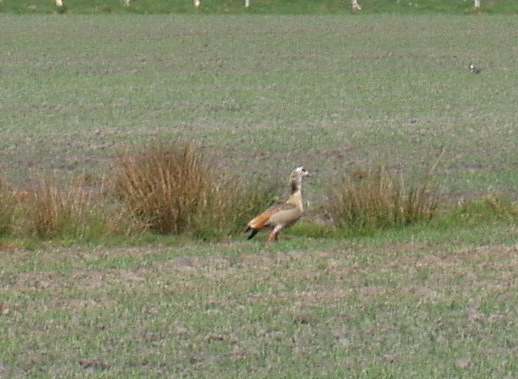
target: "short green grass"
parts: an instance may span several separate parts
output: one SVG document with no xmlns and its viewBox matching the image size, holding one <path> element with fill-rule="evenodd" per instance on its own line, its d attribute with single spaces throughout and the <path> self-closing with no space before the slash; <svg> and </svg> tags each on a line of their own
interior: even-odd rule
<svg viewBox="0 0 518 379">
<path fill-rule="evenodd" d="M 70 377 L 74 376 L 113 377 L 301 377 L 440 377 L 493 378 L 512 377 L 518 368 L 515 357 L 517 352 L 518 254 L 510 236 L 517 233 L 516 225 L 505 228 L 485 226 L 438 233 L 421 230 L 388 233 L 375 238 L 354 238 L 346 240 L 295 238 L 268 248 L 247 241 L 225 244 L 189 244 L 173 248 L 165 246 L 104 248 L 51 249 L 2 253 L 2 286 L 0 290 L 0 330 L 4 336 L 0 349 L 0 373 L 7 377 Z"/>
<path fill-rule="evenodd" d="M 88 2 L 80 0 L 63 0 L 64 7 L 55 7 L 55 0 L 2 0 L 0 4 L 0 12 L 19 13 L 49 13 L 72 14 L 126 13 L 151 14 L 174 13 L 209 14 L 241 14 L 245 13 L 280 14 L 348 14 L 353 13 L 349 0 L 251 0 L 249 9 L 244 7 L 244 0 L 202 0 L 200 8 L 195 8 L 192 0 L 131 0 L 130 7 L 124 6 L 124 0 L 89 0 Z M 496 13 L 507 14 L 518 13 L 518 5 L 512 0 L 482 0 L 482 9 L 474 10 L 474 0 L 429 0 L 411 1 L 389 0 L 358 0 L 362 7 L 361 14 L 386 13 L 411 14 L 435 13 L 458 14 L 485 13 L 491 14 Z"/>
<path fill-rule="evenodd" d="M 518 69 L 513 16 L 362 16 L 86 16 L 66 18 L 55 16 L 1 16 L 0 28 L 3 56 L 1 98 L 2 116 L 2 168 L 16 184 L 25 185 L 34 172 L 49 170 L 63 175 L 84 171 L 102 176 L 120 150 L 151 140 L 192 141 L 201 146 L 222 166 L 244 174 L 284 178 L 295 166 L 304 165 L 318 174 L 307 186 L 307 195 L 318 193 L 323 183 L 353 167 L 382 165 L 391 170 L 419 173 L 442 148 L 446 149 L 436 173 L 444 193 L 454 199 L 484 196 L 487 192 L 515 196 L 518 183 L 515 158 L 516 104 L 517 94 L 513 79 Z M 471 74 L 467 68 L 471 61 L 484 70 L 480 75 Z"/>
<path fill-rule="evenodd" d="M 317 173 L 304 187 L 309 215 L 276 245 L 266 248 L 261 240 L 202 243 L 174 237 L 147 236 L 71 246 L 51 240 L 21 249 L 16 241 L 5 241 L 0 252 L 0 376 L 13 377 L 353 377 L 434 377 L 501 378 L 516 375 L 518 276 L 515 218 L 493 217 L 494 198 L 461 207 L 453 218 L 367 236 L 341 238 L 309 223 L 323 195 L 323 184 L 350 169 L 382 164 L 393 172 L 418 173 L 444 147 L 445 153 L 435 172 L 445 201 L 460 202 L 492 193 L 516 200 L 517 177 L 515 157 L 517 45 L 514 40 L 514 16 L 398 16 L 394 15 L 338 16 L 83 16 L 77 17 L 0 15 L 2 85 L 0 89 L 1 169 L 15 188 L 34 188 L 35 173 L 50 172 L 61 178 L 81 174 L 94 180 L 108 172 L 116 153 L 151 140 L 192 141 L 207 152 L 222 171 L 238 172 L 244 178 L 261 176 L 283 182 L 292 168 L 301 164 Z M 484 69 L 480 75 L 472 75 L 466 68 L 470 61 Z"/>
</svg>

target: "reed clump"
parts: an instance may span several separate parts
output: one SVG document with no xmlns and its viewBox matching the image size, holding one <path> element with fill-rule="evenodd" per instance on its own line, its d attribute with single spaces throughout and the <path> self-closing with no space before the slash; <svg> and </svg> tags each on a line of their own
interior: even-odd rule
<svg viewBox="0 0 518 379">
<path fill-rule="evenodd" d="M 377 230 L 408 225 L 430 220 L 434 217 L 438 206 L 438 197 L 436 189 L 432 185 L 431 169 L 415 184 L 407 185 L 402 175 L 396 176 L 388 172 L 385 167 L 380 166 L 375 168 L 365 170 L 357 169 L 337 182 L 329 183 L 327 187 L 327 202 L 324 209 L 336 227 L 358 232 L 373 232 Z"/>
<path fill-rule="evenodd" d="M 19 202 L 27 219 L 27 228 L 31 234 L 43 239 L 62 238 L 69 237 L 75 239 L 83 239 L 96 238 L 106 233 L 110 224 L 104 201 L 99 191 L 92 191 L 77 183 L 67 185 L 60 183 L 58 178 L 38 176 L 31 192 L 26 192 Z"/>
<path fill-rule="evenodd" d="M 0 179 L 0 237 L 7 235 L 11 232 L 12 227 L 13 223 L 13 218 L 15 206 L 15 199 L 13 198 L 13 194 L 10 190 L 6 182 Z"/>
<path fill-rule="evenodd" d="M 258 186 L 247 188 L 240 180 L 233 177 L 227 177 L 219 171 L 214 163 L 209 164 L 204 158 L 200 150 L 189 144 L 169 144 L 153 143 L 139 152 L 124 152 L 118 156 L 113 177 L 113 188 L 116 196 L 133 216 L 140 220 L 153 232 L 161 234 L 174 234 L 189 233 L 204 238 L 233 234 L 244 225 L 246 218 L 267 201 Z"/>
</svg>

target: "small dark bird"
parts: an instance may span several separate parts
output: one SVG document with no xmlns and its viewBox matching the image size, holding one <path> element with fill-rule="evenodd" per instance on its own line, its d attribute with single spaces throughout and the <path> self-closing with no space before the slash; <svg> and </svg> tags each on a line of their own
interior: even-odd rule
<svg viewBox="0 0 518 379">
<path fill-rule="evenodd" d="M 481 73 L 481 69 L 480 69 L 476 67 L 475 67 L 473 63 L 472 62 L 469 66 L 469 70 L 470 72 L 475 74 L 479 74 Z"/>
</svg>

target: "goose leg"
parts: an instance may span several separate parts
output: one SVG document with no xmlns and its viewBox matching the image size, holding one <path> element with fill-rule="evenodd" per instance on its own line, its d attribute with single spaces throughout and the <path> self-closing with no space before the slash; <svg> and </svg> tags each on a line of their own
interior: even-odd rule
<svg viewBox="0 0 518 379">
<path fill-rule="evenodd" d="M 278 235 L 280 231 L 284 227 L 280 226 L 276 226 L 269 235 L 268 242 L 278 241 Z"/>
</svg>

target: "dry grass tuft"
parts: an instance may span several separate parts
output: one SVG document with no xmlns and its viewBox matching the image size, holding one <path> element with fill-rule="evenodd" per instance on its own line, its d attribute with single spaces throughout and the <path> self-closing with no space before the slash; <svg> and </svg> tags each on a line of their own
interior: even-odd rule
<svg viewBox="0 0 518 379">
<path fill-rule="evenodd" d="M 437 197 L 430 185 L 431 177 L 431 169 L 427 171 L 418 184 L 407 187 L 402 175 L 396 178 L 383 167 L 379 167 L 375 169 L 363 170 L 357 170 L 350 175 L 346 176 L 338 183 L 332 183 L 328 185 L 328 200 L 325 210 L 337 227 L 363 232 L 372 232 L 376 230 L 407 225 L 429 220 L 433 217 L 438 205 Z"/>
<path fill-rule="evenodd" d="M 44 178 L 40 176 L 37 179 L 34 191 L 24 198 L 23 204 L 27 215 L 29 230 L 40 238 L 46 239 L 60 237 L 67 235 L 83 238 L 104 233 L 107 225 L 103 202 L 93 194 L 80 186 L 60 186 L 55 179 Z"/>
<path fill-rule="evenodd" d="M 130 212 L 146 223 L 152 231 L 160 233 L 182 233 L 192 224 L 194 219 L 209 200 L 209 195 L 213 179 L 213 175 L 203 162 L 200 153 L 194 150 L 191 145 L 172 147 L 161 144 L 153 144 L 143 151 L 136 153 L 124 153 L 119 155 L 114 177 L 114 187 L 116 195 L 120 198 Z"/>
<path fill-rule="evenodd" d="M 113 181 L 113 187 L 116 195 L 123 203 L 130 213 L 147 225 L 151 231 L 163 234 L 179 234 L 188 232 L 203 237 L 221 236 L 233 233 L 244 223 L 247 215 L 264 203 L 258 193 L 250 193 L 243 188 L 242 182 L 233 178 L 225 178 L 217 174 L 216 170 L 203 159 L 201 152 L 189 144 L 177 145 L 168 145 L 155 143 L 150 145 L 142 151 L 135 153 L 122 153 L 118 158 Z"/>
<path fill-rule="evenodd" d="M 13 217 L 15 205 L 15 201 L 12 194 L 4 181 L 0 179 L 0 237 L 4 236 L 10 233 L 13 222 Z"/>
</svg>

